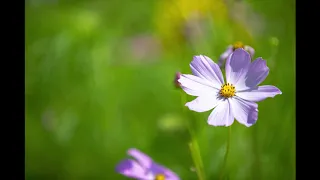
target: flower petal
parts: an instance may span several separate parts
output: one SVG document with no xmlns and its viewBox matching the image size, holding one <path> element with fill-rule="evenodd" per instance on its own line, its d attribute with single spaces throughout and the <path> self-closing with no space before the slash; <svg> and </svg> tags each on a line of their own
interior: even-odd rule
<svg viewBox="0 0 320 180">
<path fill-rule="evenodd" d="M 180 180 L 180 179 L 176 174 L 172 174 L 167 176 L 167 180 Z"/>
<path fill-rule="evenodd" d="M 147 169 L 148 168 L 150 168 L 152 164 L 152 159 L 148 156 L 140 151 L 134 148 L 130 148 L 132 149 L 129 149 L 127 153 L 131 156 L 134 157 L 141 166 Z"/>
<path fill-rule="evenodd" d="M 250 53 L 251 57 L 252 58 L 253 58 L 255 51 L 251 46 L 246 45 L 245 44 L 244 49 Z"/>
<path fill-rule="evenodd" d="M 257 121 L 258 117 L 258 106 L 256 103 L 248 101 L 246 101 L 240 98 L 236 97 L 235 97 L 231 99 L 230 100 L 231 106 L 235 119 L 240 123 L 248 127 L 252 126 Z"/>
<path fill-rule="evenodd" d="M 180 88 L 181 86 L 181 85 L 178 81 L 181 75 L 180 71 L 179 73 L 178 71 L 175 75 L 174 82 L 174 84 L 176 88 Z"/>
<path fill-rule="evenodd" d="M 246 89 L 254 88 L 258 85 L 263 81 L 265 80 L 269 73 L 269 69 L 266 64 L 266 61 L 261 58 L 257 58 L 256 60 L 252 62 L 246 76 L 238 81 L 238 84 L 237 91 L 248 90 Z"/>
<path fill-rule="evenodd" d="M 232 114 L 232 110 L 229 102 L 228 99 L 222 99 L 220 102 L 212 112 L 209 117 L 208 120 L 208 124 L 215 126 L 231 126 L 234 121 L 234 115 Z"/>
<path fill-rule="evenodd" d="M 136 162 L 133 160 L 128 159 L 121 161 L 116 167 L 116 171 L 119 173 L 131 178 L 135 178 L 144 179 L 145 177 L 145 171 L 142 166 L 141 166 Z"/>
<path fill-rule="evenodd" d="M 263 85 L 265 86 L 261 86 L 247 90 L 238 92 L 237 91 L 236 96 L 237 96 L 248 101 L 258 102 L 263 100 L 269 97 L 273 97 L 279 94 L 283 94 L 282 93 L 277 87 L 269 85 Z"/>
<path fill-rule="evenodd" d="M 167 168 L 163 166 L 156 163 L 153 163 L 150 169 L 150 170 L 154 175 L 161 174 L 165 175 L 166 179 L 167 180 L 178 180 L 180 179 L 174 172 Z"/>
<path fill-rule="evenodd" d="M 178 80 L 182 89 L 188 94 L 194 96 L 199 96 L 208 93 L 217 91 L 217 88 L 213 87 L 212 83 L 209 81 L 193 75 L 185 74 L 181 74 L 179 79 Z"/>
<path fill-rule="evenodd" d="M 198 55 L 200 56 L 194 56 L 192 62 L 190 63 L 190 67 L 194 75 L 204 79 L 206 79 L 212 82 L 213 86 L 219 89 L 224 82 L 224 81 L 221 70 L 220 70 L 219 66 L 208 57 L 203 55 Z"/>
<path fill-rule="evenodd" d="M 208 111 L 216 107 L 219 101 L 217 98 L 218 91 L 215 92 L 208 95 L 202 95 L 198 97 L 192 101 L 185 104 L 190 110 L 198 112 L 203 112 Z"/>
<path fill-rule="evenodd" d="M 223 65 L 225 61 L 228 57 L 228 56 L 232 54 L 233 50 L 233 46 L 231 45 L 229 45 L 226 50 L 226 51 L 222 53 L 219 59 L 218 64 L 220 68 L 224 66 Z"/>
<path fill-rule="evenodd" d="M 249 53 L 243 49 L 242 48 L 238 48 L 229 56 L 226 62 L 225 71 L 226 69 L 226 81 L 229 83 L 233 84 L 236 88 L 237 91 L 238 85 L 237 83 L 239 79 L 244 78 L 244 77 L 247 73 L 250 66 L 250 64 L 251 58 Z"/>
</svg>

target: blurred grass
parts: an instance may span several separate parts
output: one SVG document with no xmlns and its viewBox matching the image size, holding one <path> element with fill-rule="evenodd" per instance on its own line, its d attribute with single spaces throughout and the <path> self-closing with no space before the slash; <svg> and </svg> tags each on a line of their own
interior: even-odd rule
<svg viewBox="0 0 320 180">
<path fill-rule="evenodd" d="M 214 1 L 225 8 L 218 8 L 211 4 L 209 10 L 193 19 L 194 10 L 202 10 L 190 1 L 151 1 L 147 0 L 133 1 L 126 0 L 94 1 L 83 1 L 32 0 L 26 2 L 26 92 L 26 179 L 128 179 L 114 172 L 114 167 L 121 159 L 126 157 L 126 150 L 131 147 L 135 147 L 150 155 L 158 162 L 172 169 L 183 179 L 189 180 L 196 179 L 196 174 L 189 169 L 193 166 L 188 146 L 189 136 L 183 122 L 190 119 L 194 124 L 198 137 L 207 179 L 218 179 L 222 165 L 228 129 L 207 126 L 206 119 L 210 112 L 198 113 L 183 110 L 179 90 L 175 89 L 172 82 L 176 71 L 190 73 L 189 65 L 193 55 L 204 54 L 216 61 L 228 44 L 240 40 L 254 47 L 256 51 L 255 57 L 264 57 L 270 68 L 270 73 L 263 84 L 272 84 L 280 88 L 283 94 L 259 103 L 259 118 L 257 124 L 249 128 L 240 125 L 236 121 L 232 127 L 231 146 L 226 172 L 228 179 L 295 179 L 295 4 L 293 0 Z M 185 34 L 185 25 L 190 23 L 191 28 Z M 181 15 L 174 8 L 182 8 Z M 278 40 L 278 44 L 274 44 L 274 39 Z"/>
</svg>

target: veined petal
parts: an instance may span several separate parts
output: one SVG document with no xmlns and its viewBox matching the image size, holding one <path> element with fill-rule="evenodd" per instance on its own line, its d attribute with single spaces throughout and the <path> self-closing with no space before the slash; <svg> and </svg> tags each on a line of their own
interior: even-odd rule
<svg viewBox="0 0 320 180">
<path fill-rule="evenodd" d="M 269 69 L 267 65 L 266 66 L 266 61 L 261 58 L 257 58 L 256 60 L 251 63 L 249 70 L 247 74 L 247 79 L 246 77 L 245 83 L 247 87 L 255 87 L 265 80 L 269 73 Z"/>
<path fill-rule="evenodd" d="M 247 73 L 250 66 L 250 64 L 251 58 L 249 53 L 243 49 L 242 48 L 238 48 L 229 56 L 226 62 L 225 71 L 226 69 L 226 81 L 229 83 L 233 84 L 236 88 L 237 89 L 238 88 L 238 84 L 237 84 L 239 79 L 244 78 L 244 77 Z"/>
<path fill-rule="evenodd" d="M 249 127 L 256 123 L 256 122 L 258 118 L 258 106 L 256 103 L 248 101 L 246 101 L 240 98 L 236 97 L 230 99 L 231 106 L 235 119 L 240 123 L 248 127 Z"/>
<path fill-rule="evenodd" d="M 127 159 L 122 161 L 116 166 L 116 171 L 121 174 L 131 178 L 144 179 L 145 177 L 145 169 L 143 169 L 143 167 L 133 160 Z"/>
<path fill-rule="evenodd" d="M 190 63 L 190 67 L 194 75 L 199 77 L 205 79 L 209 80 L 215 88 L 220 88 L 220 87 L 224 82 L 223 76 L 221 71 L 218 65 L 214 62 L 208 57 L 203 55 L 198 55 L 200 56 L 194 56 L 192 62 Z"/>
<path fill-rule="evenodd" d="M 234 121 L 234 116 L 229 102 L 228 99 L 224 99 L 220 101 L 220 102 L 216 107 L 211 113 L 208 119 L 208 124 L 215 126 L 231 126 Z"/>
<path fill-rule="evenodd" d="M 141 166 L 147 169 L 148 168 L 150 168 L 152 164 L 152 159 L 148 156 L 140 151 L 134 148 L 130 148 L 132 149 L 129 149 L 127 153 L 131 156 L 134 157 Z"/>
<path fill-rule="evenodd" d="M 252 62 L 246 76 L 238 81 L 237 86 L 237 91 L 248 90 L 246 89 L 254 88 L 258 85 L 263 81 L 265 80 L 269 73 L 269 69 L 266 64 L 266 61 L 261 58 L 257 58 L 256 60 Z"/>
<path fill-rule="evenodd" d="M 222 53 L 219 59 L 218 64 L 220 68 L 223 67 L 223 64 L 228 57 L 228 56 L 232 54 L 233 50 L 233 46 L 231 45 L 229 45 L 225 52 Z"/>
<path fill-rule="evenodd" d="M 198 112 L 203 112 L 208 111 L 214 108 L 218 103 L 219 102 L 218 97 L 218 89 L 217 91 L 207 95 L 202 95 L 193 100 L 193 101 L 186 103 L 186 106 L 191 110 Z"/>
<path fill-rule="evenodd" d="M 282 93 L 277 87 L 269 85 L 264 85 L 258 87 L 243 91 L 237 92 L 236 95 L 237 96 L 248 101 L 258 102 L 263 100 L 269 97 L 273 97 L 279 94 L 283 94 Z"/>
<path fill-rule="evenodd" d="M 179 84 L 180 83 L 182 89 L 188 94 L 194 96 L 198 96 L 209 93 L 209 94 L 213 92 L 217 91 L 217 88 L 213 87 L 212 83 L 209 81 L 193 75 L 185 74 L 181 74 L 179 79 L 178 80 Z"/>
</svg>

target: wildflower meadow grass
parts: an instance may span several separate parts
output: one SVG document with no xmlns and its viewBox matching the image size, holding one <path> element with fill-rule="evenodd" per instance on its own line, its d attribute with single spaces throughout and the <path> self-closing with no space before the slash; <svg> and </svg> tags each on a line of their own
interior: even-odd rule
<svg viewBox="0 0 320 180">
<path fill-rule="evenodd" d="M 90 1 L 84 0 L 74 1 L 32 0 L 26 1 L 25 62 L 25 94 L 26 100 L 25 175 L 26 179 L 55 179 L 68 180 L 72 179 L 125 180 L 131 177 L 142 180 L 228 180 L 295 180 L 295 162 L 295 2 L 291 0 L 242 0 L 238 1 L 206 0 L 195 1 L 183 0 L 160 1 L 150 0 L 133 1 L 127 0 Z M 216 87 L 216 95 L 228 99 L 218 105 L 218 99 L 208 95 L 207 85 Z M 265 87 L 272 84 L 262 94 L 250 93 L 257 90 L 256 85 Z M 257 69 L 249 70 L 251 66 L 243 57 L 251 57 L 251 64 L 257 59 L 256 64 Z M 233 60 L 235 64 L 230 65 L 231 54 L 236 54 Z M 238 73 L 246 68 L 252 73 Z M 237 84 L 239 77 L 250 80 L 244 80 Z M 220 71 L 224 80 L 220 79 Z"/>
</svg>

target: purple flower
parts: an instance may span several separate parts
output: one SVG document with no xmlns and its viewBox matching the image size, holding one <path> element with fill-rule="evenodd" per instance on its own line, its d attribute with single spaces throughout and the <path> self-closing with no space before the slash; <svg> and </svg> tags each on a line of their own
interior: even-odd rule
<svg viewBox="0 0 320 180">
<path fill-rule="evenodd" d="M 185 74 L 181 74 L 179 81 L 183 90 L 188 94 L 197 97 L 196 99 L 185 104 L 189 109 L 198 112 L 205 112 L 214 109 L 208 118 L 208 124 L 215 126 L 230 126 L 234 122 L 234 118 L 240 123 L 248 127 L 254 124 L 258 118 L 258 106 L 255 102 L 261 101 L 269 97 L 273 97 L 278 94 L 283 94 L 277 87 L 269 85 L 258 86 L 267 76 L 269 72 L 269 69 L 266 64 L 266 61 L 261 58 L 258 58 L 251 63 L 251 59 L 249 53 L 240 47 L 234 51 L 228 58 L 226 62 L 225 73 L 226 71 L 226 84 L 219 66 L 208 57 L 202 55 L 194 56 L 193 60 L 190 65 L 193 75 Z"/>
<path fill-rule="evenodd" d="M 179 180 L 179 178 L 175 173 L 168 169 L 156 163 L 148 156 L 136 149 L 132 148 L 130 149 L 129 149 L 127 153 L 131 156 L 135 158 L 135 160 L 130 159 L 126 159 L 122 161 L 117 165 L 116 170 L 119 173 L 131 178 L 134 178 L 140 180 Z"/>
<path fill-rule="evenodd" d="M 250 53 L 251 57 L 253 57 L 253 56 L 255 52 L 255 51 L 251 46 L 245 45 L 241 42 L 237 41 L 239 42 L 235 42 L 233 45 L 229 45 L 224 53 L 223 52 L 219 59 L 218 64 L 220 68 L 222 68 L 225 61 L 229 56 L 230 55 L 237 49 L 239 48 L 243 48 L 244 49 Z"/>
</svg>

